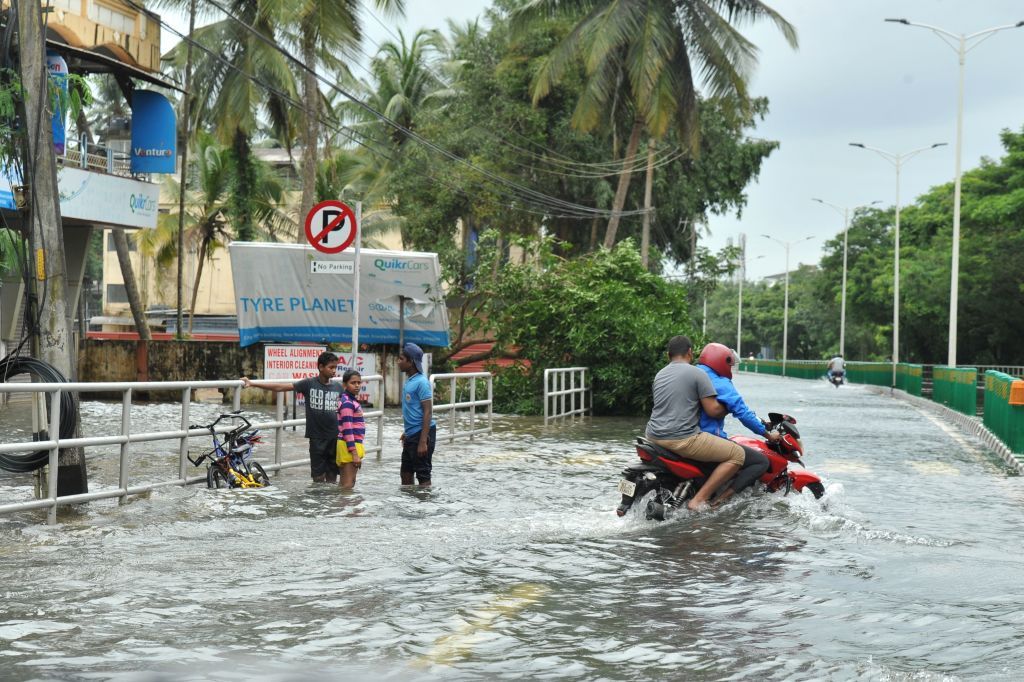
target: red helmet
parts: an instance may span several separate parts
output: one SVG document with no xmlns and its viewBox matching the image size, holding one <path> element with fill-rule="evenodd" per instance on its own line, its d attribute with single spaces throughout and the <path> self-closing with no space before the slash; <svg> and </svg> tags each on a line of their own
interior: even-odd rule
<svg viewBox="0 0 1024 682">
<path fill-rule="evenodd" d="M 711 368 L 720 376 L 732 379 L 732 368 L 738 363 L 738 359 L 733 351 L 725 345 L 718 343 L 710 343 L 705 345 L 698 359 L 698 364 L 703 364 Z"/>
</svg>

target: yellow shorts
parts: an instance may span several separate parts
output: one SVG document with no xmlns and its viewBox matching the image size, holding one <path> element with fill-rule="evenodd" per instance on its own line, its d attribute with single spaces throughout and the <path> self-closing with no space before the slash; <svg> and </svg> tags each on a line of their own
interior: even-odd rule
<svg viewBox="0 0 1024 682">
<path fill-rule="evenodd" d="M 353 462 L 354 460 L 352 454 L 348 451 L 347 442 L 343 440 L 338 440 L 336 447 L 336 463 L 340 465 Z M 355 446 L 357 455 L 360 460 L 365 456 L 364 447 L 363 443 L 356 441 Z"/>
</svg>

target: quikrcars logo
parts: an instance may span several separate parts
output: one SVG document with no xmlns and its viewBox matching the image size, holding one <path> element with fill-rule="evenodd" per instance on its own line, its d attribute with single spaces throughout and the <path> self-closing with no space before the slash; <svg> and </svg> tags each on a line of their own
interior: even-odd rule
<svg viewBox="0 0 1024 682">
<path fill-rule="evenodd" d="M 375 267 L 383 272 L 391 270 L 408 271 L 420 271 L 429 270 L 429 263 L 404 261 L 396 258 L 390 260 L 379 258 L 374 261 Z"/>
<path fill-rule="evenodd" d="M 156 201 L 152 198 L 145 195 L 130 194 L 129 205 L 132 213 L 140 212 L 143 213 L 152 213 L 156 206 Z"/>
</svg>

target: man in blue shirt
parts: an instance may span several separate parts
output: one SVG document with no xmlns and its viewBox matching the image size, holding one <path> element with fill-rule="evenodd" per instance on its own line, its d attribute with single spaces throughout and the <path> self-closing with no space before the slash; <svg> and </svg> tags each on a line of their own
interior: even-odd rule
<svg viewBox="0 0 1024 682">
<path fill-rule="evenodd" d="M 432 456 L 434 452 L 436 437 L 436 425 L 432 417 L 432 390 L 429 380 L 423 375 L 422 366 L 423 349 L 413 343 L 406 343 L 398 355 L 398 368 L 407 375 L 402 391 L 402 409 L 404 429 L 401 439 L 403 445 L 401 467 L 401 481 L 403 485 L 413 485 L 415 475 L 420 486 L 431 486 Z"/>
<path fill-rule="evenodd" d="M 710 343 L 705 346 L 698 360 L 698 367 L 708 375 L 717 394 L 716 399 L 727 409 L 727 414 L 731 414 L 755 434 L 766 438 L 772 442 L 777 442 L 780 437 L 778 433 L 768 432 L 758 417 L 745 403 L 732 382 L 732 368 L 738 364 L 738 358 L 732 350 L 722 344 Z M 726 490 L 719 494 L 713 503 L 720 504 L 736 493 L 753 484 L 769 467 L 768 459 L 761 452 L 742 445 L 745 455 L 744 464 Z M 724 415 L 720 417 L 713 417 L 702 411 L 700 421 L 700 431 L 725 438 L 729 438 L 724 429 Z"/>
</svg>

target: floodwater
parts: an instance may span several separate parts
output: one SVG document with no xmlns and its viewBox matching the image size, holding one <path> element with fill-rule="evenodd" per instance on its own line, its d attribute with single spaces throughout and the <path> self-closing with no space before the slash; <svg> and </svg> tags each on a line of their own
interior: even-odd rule
<svg viewBox="0 0 1024 682">
<path fill-rule="evenodd" d="M 547 428 L 535 418 L 498 417 L 493 436 L 437 446 L 433 490 L 399 488 L 398 420 L 389 414 L 384 457 L 366 461 L 354 494 L 309 482 L 305 467 L 285 470 L 266 491 L 164 488 L 121 507 L 111 500 L 60 512 L 58 527 L 43 526 L 45 511 L 0 518 L 0 678 L 93 680 L 508 679 L 610 680 L 841 679 L 886 680 L 1019 679 L 1019 648 L 1024 626 L 1023 560 L 1024 486 L 995 456 L 933 414 L 861 387 L 744 375 L 737 382 L 754 409 L 787 411 L 796 417 L 809 453 L 807 465 L 827 479 L 826 497 L 745 495 L 710 515 L 682 515 L 664 523 L 615 516 L 617 472 L 636 457 L 628 442 L 643 430 L 643 419 L 589 419 Z M 85 403 L 82 421 L 114 430 L 119 423 L 120 404 Z M 133 483 L 151 471 L 174 472 L 174 455 L 134 455 Z M 116 482 L 115 456 L 94 454 L 89 464 L 95 489 Z M 30 496 L 30 478 L 0 474 L 0 503 Z M 148 405 L 151 423 L 176 423 L 176 406 Z M 305 441 L 289 432 L 287 449 L 301 452 Z"/>
</svg>

